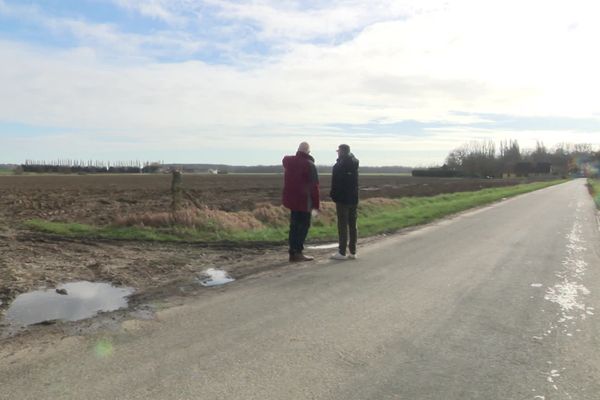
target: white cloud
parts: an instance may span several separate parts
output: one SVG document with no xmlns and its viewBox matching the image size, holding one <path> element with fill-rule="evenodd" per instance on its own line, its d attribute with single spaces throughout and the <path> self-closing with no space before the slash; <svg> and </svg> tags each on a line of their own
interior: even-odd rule
<svg viewBox="0 0 600 400">
<path fill-rule="evenodd" d="M 137 12 L 141 15 L 161 20 L 169 24 L 176 25 L 182 25 L 188 22 L 188 18 L 176 11 L 188 2 L 166 0 L 111 0 L 117 5 L 123 8 Z"/>
<path fill-rule="evenodd" d="M 344 0 L 325 2 L 285 1 L 272 0 L 250 1 L 206 0 L 206 3 L 219 8 L 221 17 L 231 19 L 254 22 L 260 31 L 262 38 L 277 41 L 293 40 L 298 41 L 305 41 L 317 38 L 331 38 L 341 34 L 350 33 L 363 28 L 375 22 L 410 17 L 423 12 L 441 7 L 445 2 L 438 0 L 428 0 L 420 1 L 417 6 L 415 2 L 407 1 L 377 0 L 368 1 Z"/>
<path fill-rule="evenodd" d="M 185 31 L 177 30 L 157 30 L 149 34 L 123 32 L 115 23 L 97 23 L 88 21 L 82 18 L 60 17 L 45 14 L 43 10 L 35 4 L 29 5 L 19 5 L 0 3 L 0 14 L 36 25 L 39 30 L 45 31 L 51 36 L 58 38 L 68 37 L 73 39 L 77 47 L 84 47 L 93 48 L 99 57 L 121 60 L 146 60 L 176 56 L 189 56 L 209 45 L 204 39 L 191 37 Z"/>
<path fill-rule="evenodd" d="M 46 19 L 42 21 L 51 30 L 58 34 L 66 32 L 74 36 L 82 46 L 93 47 L 101 55 L 106 58 L 115 58 L 119 60 L 144 60 L 149 61 L 161 57 L 188 56 L 198 51 L 207 45 L 205 41 L 198 39 L 193 39 L 183 33 L 175 31 L 159 31 L 149 35 L 126 33 L 122 32 L 115 25 L 107 24 L 90 23 L 85 21 L 72 19 Z"/>
<path fill-rule="evenodd" d="M 172 146 L 220 148 L 232 142 L 256 149 L 293 146 L 300 137 L 313 137 L 326 146 L 335 145 L 346 133 L 332 131 L 331 124 L 391 123 L 401 121 L 471 123 L 478 114 L 600 118 L 600 82 L 596 76 L 600 66 L 600 57 L 594 50 L 600 28 L 593 19 L 600 7 L 589 1 L 555 2 L 485 2 L 463 1 L 444 6 L 432 1 L 417 9 L 412 3 L 339 1 L 327 6 L 304 11 L 296 2 L 279 3 L 262 1 L 244 3 L 210 0 L 210 5 L 226 12 L 228 18 L 249 19 L 258 24 L 262 36 L 286 42 L 287 52 L 261 57 L 257 63 L 231 66 L 211 65 L 198 61 L 160 63 L 152 59 L 157 55 L 143 50 L 154 42 L 192 52 L 202 45 L 175 30 L 154 35 L 125 34 L 112 24 L 91 24 L 80 20 L 52 19 L 28 8 L 31 18 L 38 18 L 58 31 L 65 30 L 81 38 L 83 45 L 71 50 L 56 50 L 0 40 L 0 121 L 15 121 L 37 125 L 69 127 L 94 134 L 125 136 L 151 147 Z M 355 136 L 356 143 L 375 152 L 377 148 L 398 152 L 410 149 L 438 155 L 468 140 L 486 138 L 504 139 L 513 138 L 526 141 L 544 140 L 548 145 L 558 141 L 589 142 L 599 132 L 508 131 L 462 128 L 429 130 L 427 136 Z M 185 10 L 198 11 L 203 3 L 158 1 L 150 3 L 156 9 L 142 9 L 144 2 L 119 0 L 121 5 L 160 19 L 177 21 Z M 303 38 L 328 37 L 360 29 L 353 38 L 339 44 L 309 44 Z M 7 6 L 0 0 L 0 13 Z"/>
</svg>

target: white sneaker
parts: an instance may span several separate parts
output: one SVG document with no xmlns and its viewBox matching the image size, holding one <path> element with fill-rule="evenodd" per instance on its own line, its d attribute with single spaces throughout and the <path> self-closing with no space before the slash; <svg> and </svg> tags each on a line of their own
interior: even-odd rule
<svg viewBox="0 0 600 400">
<path fill-rule="evenodd" d="M 330 258 L 334 260 L 346 260 L 347 258 L 347 256 L 343 255 L 342 254 L 338 252 L 338 253 L 333 254 Z"/>
<path fill-rule="evenodd" d="M 347 258 L 350 259 L 354 260 L 358 258 L 357 257 L 356 254 L 349 253 L 351 254 L 348 254 Z"/>
</svg>

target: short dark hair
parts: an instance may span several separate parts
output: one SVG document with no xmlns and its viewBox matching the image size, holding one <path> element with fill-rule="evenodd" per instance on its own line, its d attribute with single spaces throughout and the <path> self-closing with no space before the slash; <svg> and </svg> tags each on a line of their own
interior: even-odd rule
<svg viewBox="0 0 600 400">
<path fill-rule="evenodd" d="M 338 147 L 339 152 L 342 154 L 346 155 L 350 153 L 350 146 L 346 144 L 340 144 Z"/>
</svg>

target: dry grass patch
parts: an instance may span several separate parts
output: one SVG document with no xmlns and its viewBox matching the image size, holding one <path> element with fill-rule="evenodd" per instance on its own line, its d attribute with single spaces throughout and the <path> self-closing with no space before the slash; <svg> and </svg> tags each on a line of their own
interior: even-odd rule
<svg viewBox="0 0 600 400">
<path fill-rule="evenodd" d="M 276 206 L 270 203 L 260 203 L 256 205 L 256 208 L 252 212 L 253 216 L 258 220 L 264 224 L 270 226 L 281 226 L 287 224 L 289 220 L 289 211 L 283 206 Z"/>
<path fill-rule="evenodd" d="M 223 229 L 231 231 L 246 230 L 256 230 L 264 227 L 263 223 L 259 220 L 249 211 L 229 212 L 211 209 L 206 206 L 203 210 L 199 210 L 198 215 L 199 213 L 201 219 L 210 223 L 208 224 L 214 224 Z"/>
<path fill-rule="evenodd" d="M 395 199 L 385 198 L 373 197 L 375 198 L 364 199 L 366 200 L 361 201 L 360 205 L 371 207 L 375 207 L 379 206 L 381 207 L 394 206 L 398 206 L 399 202 L 399 201 Z"/>
<path fill-rule="evenodd" d="M 256 230 L 264 227 L 264 224 L 251 213 L 247 211 L 235 212 L 228 212 L 204 207 L 200 209 L 196 208 L 188 208 L 177 211 L 173 213 L 167 212 L 147 212 L 117 216 L 114 221 L 114 225 L 119 226 L 153 227 L 158 228 L 164 227 L 179 226 L 196 229 L 211 230 L 225 230 L 229 231 L 242 230 Z"/>
<path fill-rule="evenodd" d="M 114 225 L 120 227 L 140 227 L 167 228 L 176 226 L 209 231 L 223 230 L 230 231 L 249 231 L 261 229 L 267 227 L 285 227 L 289 222 L 289 210 L 282 206 L 277 206 L 267 202 L 258 204 L 253 211 L 241 211 L 231 212 L 214 209 L 206 206 L 185 208 L 175 212 L 145 212 L 120 215 L 115 218 Z M 319 216 L 312 221 L 317 227 L 336 223 L 336 208 L 334 202 L 322 201 Z M 399 204 L 397 200 L 382 198 L 371 198 L 360 202 L 360 210 L 368 211 L 374 211 Z"/>
</svg>

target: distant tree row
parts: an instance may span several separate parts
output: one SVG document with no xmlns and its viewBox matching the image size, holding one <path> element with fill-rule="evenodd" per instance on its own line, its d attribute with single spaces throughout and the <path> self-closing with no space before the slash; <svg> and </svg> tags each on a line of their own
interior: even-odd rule
<svg viewBox="0 0 600 400">
<path fill-rule="evenodd" d="M 541 142 L 537 142 L 535 149 L 523 151 L 516 140 L 501 141 L 498 147 L 492 140 L 470 142 L 459 147 L 450 152 L 443 167 L 413 171 L 414 176 L 456 176 L 479 177 L 483 178 L 490 177 L 542 175 L 556 175 L 565 176 L 571 174 L 597 175 L 600 164 L 600 151 L 594 151 L 592 144 L 579 144 L 561 143 L 549 149 Z"/>
<path fill-rule="evenodd" d="M 147 162 L 143 163 L 135 162 L 116 162 L 112 163 L 98 162 L 85 162 L 66 160 L 61 160 L 54 162 L 36 161 L 28 160 L 19 166 L 19 172 L 42 173 L 77 173 L 81 174 L 88 173 L 92 174 L 105 173 L 153 173 L 158 172 L 161 168 L 161 163 L 155 162 Z"/>
<path fill-rule="evenodd" d="M 517 140 L 501 141 L 497 150 L 493 141 L 471 142 L 454 150 L 447 156 L 446 165 L 449 169 L 461 170 L 466 176 L 493 177 L 500 177 L 507 175 L 526 176 L 530 174 L 549 174 L 562 175 L 580 173 L 583 166 L 600 159 L 600 153 L 593 151 L 591 144 L 576 144 L 562 143 L 549 150 L 542 142 L 537 142 L 534 150 L 522 150 Z"/>
</svg>

